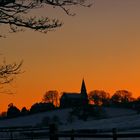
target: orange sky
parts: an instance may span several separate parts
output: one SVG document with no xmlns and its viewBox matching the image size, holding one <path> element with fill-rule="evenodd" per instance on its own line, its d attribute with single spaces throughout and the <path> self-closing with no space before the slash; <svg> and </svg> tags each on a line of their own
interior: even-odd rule
<svg viewBox="0 0 140 140">
<path fill-rule="evenodd" d="M 72 91 L 79 92 L 83 76 L 87 86 L 87 90 L 90 91 L 96 89 L 102 89 L 111 93 L 112 94 L 119 89 L 125 89 L 131 91 L 135 96 L 139 96 L 140 90 L 140 61 L 140 8 L 140 0 L 96 0 L 95 5 L 90 8 L 86 8 L 78 7 L 71 10 L 78 14 L 74 17 L 69 17 L 61 9 L 47 9 L 50 13 L 56 17 L 59 17 L 65 23 L 63 27 L 44 35 L 40 33 L 28 30 L 25 32 L 21 32 L 14 34 L 8 34 L 7 38 L 0 38 L 0 52 L 2 52 L 1 60 L 5 57 L 8 62 L 24 60 L 23 69 L 24 73 L 20 75 L 12 85 L 6 88 L 16 93 L 13 95 L 1 94 L 0 103 L 0 111 L 6 110 L 9 103 L 13 102 L 16 106 L 20 108 L 24 106 L 29 107 L 35 102 L 40 102 L 45 91 L 55 89 L 61 91 Z M 46 8 L 39 12 L 45 14 L 46 14 Z M 54 13 L 60 13 L 57 15 Z"/>
</svg>

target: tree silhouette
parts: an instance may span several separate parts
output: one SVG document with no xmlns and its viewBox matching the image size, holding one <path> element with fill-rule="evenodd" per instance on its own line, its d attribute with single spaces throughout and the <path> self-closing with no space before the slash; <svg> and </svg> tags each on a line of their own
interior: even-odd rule
<svg viewBox="0 0 140 140">
<path fill-rule="evenodd" d="M 44 103 L 40 102 L 42 103 L 36 103 L 31 106 L 30 110 L 30 114 L 42 112 L 51 110 L 55 109 L 54 105 L 51 103 Z"/>
<path fill-rule="evenodd" d="M 67 15 L 75 15 L 71 13 L 67 7 L 69 6 L 76 5 L 80 5 L 88 7 L 91 5 L 86 5 L 86 0 L 0 0 L 0 24 L 5 24 L 9 25 L 11 31 L 12 30 L 14 32 L 21 30 L 22 30 L 25 28 L 33 29 L 33 30 L 42 32 L 46 33 L 49 30 L 62 26 L 62 22 L 61 22 L 57 19 L 51 19 L 47 17 L 42 17 L 40 18 L 36 16 L 29 16 L 35 8 L 36 11 L 38 8 L 42 8 L 49 5 L 49 6 L 58 7 L 65 11 Z"/>
<path fill-rule="evenodd" d="M 114 93 L 114 94 L 111 98 L 112 102 L 116 104 L 117 103 L 129 103 L 127 102 L 133 101 L 134 98 L 132 98 L 132 93 L 126 90 L 119 90 Z"/>
<path fill-rule="evenodd" d="M 58 106 L 59 95 L 58 91 L 54 90 L 49 90 L 51 91 L 47 91 L 44 95 L 42 101 L 46 103 L 51 103 L 56 106 Z"/>
<path fill-rule="evenodd" d="M 7 117 L 16 117 L 20 115 L 20 111 L 17 107 L 12 104 L 14 103 L 10 103 L 8 106 L 7 115 Z"/>
<path fill-rule="evenodd" d="M 8 64 L 4 61 L 0 66 L 0 85 L 10 83 L 12 81 L 13 81 L 15 75 L 19 74 L 20 72 L 21 74 L 21 67 L 23 62 L 22 61 L 19 63 L 14 63 Z"/>
<path fill-rule="evenodd" d="M 21 110 L 21 114 L 22 116 L 27 115 L 28 115 L 29 111 L 25 108 L 27 107 L 23 107 Z"/>
<path fill-rule="evenodd" d="M 90 92 L 89 95 L 89 100 L 93 102 L 95 103 L 93 104 L 99 105 L 103 105 L 101 104 L 105 105 L 109 103 L 110 95 L 110 94 L 102 90 L 94 90 Z"/>
</svg>

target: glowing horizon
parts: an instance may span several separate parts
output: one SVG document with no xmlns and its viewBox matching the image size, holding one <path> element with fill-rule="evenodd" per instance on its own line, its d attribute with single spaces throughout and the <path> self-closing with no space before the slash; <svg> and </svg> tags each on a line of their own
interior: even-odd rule
<svg viewBox="0 0 140 140">
<path fill-rule="evenodd" d="M 46 90 L 58 90 L 59 92 L 70 91 L 79 92 L 82 78 L 84 77 L 88 92 L 95 89 L 101 89 L 113 94 L 116 90 L 125 89 L 132 92 L 135 98 L 140 95 L 140 73 L 139 75 L 140 67 L 139 63 L 140 57 L 140 18 L 140 0 L 119 0 L 115 1 L 109 0 L 99 0 L 90 8 L 79 7 L 71 10 L 77 13 L 77 15 L 73 17 L 66 16 L 64 12 L 59 9 L 55 9 L 59 15 L 58 15 L 65 23 L 62 27 L 46 34 L 45 35 L 40 33 L 31 31 L 21 32 L 14 34 L 8 34 L 7 38 L 1 38 L 0 43 L 0 50 L 3 54 L 0 59 L 6 58 L 7 62 L 12 62 L 24 60 L 23 67 L 24 74 L 19 75 L 13 84 L 7 88 L 12 91 L 17 94 L 11 95 L 1 94 L 1 100 L 0 112 L 6 110 L 9 103 L 13 102 L 19 108 L 25 106 L 29 108 L 34 102 L 40 102 Z M 54 14 L 56 12 L 49 10 Z"/>
</svg>

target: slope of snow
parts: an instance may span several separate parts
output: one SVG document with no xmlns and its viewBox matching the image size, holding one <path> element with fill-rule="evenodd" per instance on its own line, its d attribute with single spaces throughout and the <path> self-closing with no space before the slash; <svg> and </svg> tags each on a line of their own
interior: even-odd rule
<svg viewBox="0 0 140 140">
<path fill-rule="evenodd" d="M 123 129 L 140 128 L 140 115 L 132 115 L 130 116 L 124 116 L 111 118 L 96 120 L 94 120 L 80 123 L 82 122 L 78 121 L 74 123 L 68 125 L 68 127 L 64 126 L 63 126 L 60 128 L 64 130 L 65 129 L 69 130 L 70 129 L 110 129 L 114 128 Z"/>
<path fill-rule="evenodd" d="M 71 109 L 65 109 L 61 110 L 58 110 L 46 112 L 35 114 L 27 116 L 20 117 L 8 119 L 2 120 L 0 120 L 0 127 L 6 127 L 21 126 L 34 126 L 40 123 L 41 123 L 42 119 L 45 117 L 50 117 L 57 116 L 61 119 L 66 120 L 65 118 L 67 117 L 69 112 L 70 112 Z"/>
<path fill-rule="evenodd" d="M 106 113 L 107 111 L 107 116 L 110 117 L 117 117 L 131 115 L 136 114 L 136 111 L 130 109 L 120 108 L 115 108 L 107 107 L 109 108 L 105 108 Z"/>
<path fill-rule="evenodd" d="M 81 129 L 105 129 L 120 128 L 118 129 L 140 128 L 140 115 L 136 114 L 135 111 L 128 109 L 109 108 L 105 108 L 106 111 L 108 115 L 108 118 L 97 120 L 86 120 L 88 121 L 77 120 L 71 123 L 68 123 L 67 120 L 69 113 L 72 110 L 70 109 L 56 110 L 54 111 L 46 112 L 32 115 L 23 117 L 16 118 L 3 120 L 0 120 L 0 127 L 4 127 L 19 126 L 27 126 L 31 125 L 34 126 L 40 123 L 41 123 L 42 119 L 47 116 L 49 117 L 58 116 L 60 120 L 63 123 L 58 127 L 62 130 Z"/>
</svg>

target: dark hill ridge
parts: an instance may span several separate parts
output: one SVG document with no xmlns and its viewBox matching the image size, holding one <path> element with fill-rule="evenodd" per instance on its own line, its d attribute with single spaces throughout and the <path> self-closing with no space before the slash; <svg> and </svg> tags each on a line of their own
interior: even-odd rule
<svg viewBox="0 0 140 140">
<path fill-rule="evenodd" d="M 59 122 L 60 122 L 58 127 L 62 129 L 60 130 L 82 129 L 110 129 L 115 127 L 118 128 L 136 128 L 140 127 L 140 116 L 138 113 L 137 115 L 135 111 L 129 109 L 111 108 L 105 108 L 106 112 L 108 116 L 107 118 L 97 120 L 89 119 L 86 121 L 78 120 L 77 118 L 71 123 L 68 122 L 68 118 L 69 114 L 72 110 L 73 109 L 66 109 L 56 110 L 48 112 L 41 113 L 27 116 L 10 119 L 4 120 L 0 120 L 0 125 L 1 127 L 20 126 L 30 126 L 28 125 L 36 126 L 40 124 L 45 117 L 54 118 L 56 119 L 56 115 L 58 119 L 59 117 Z"/>
</svg>

